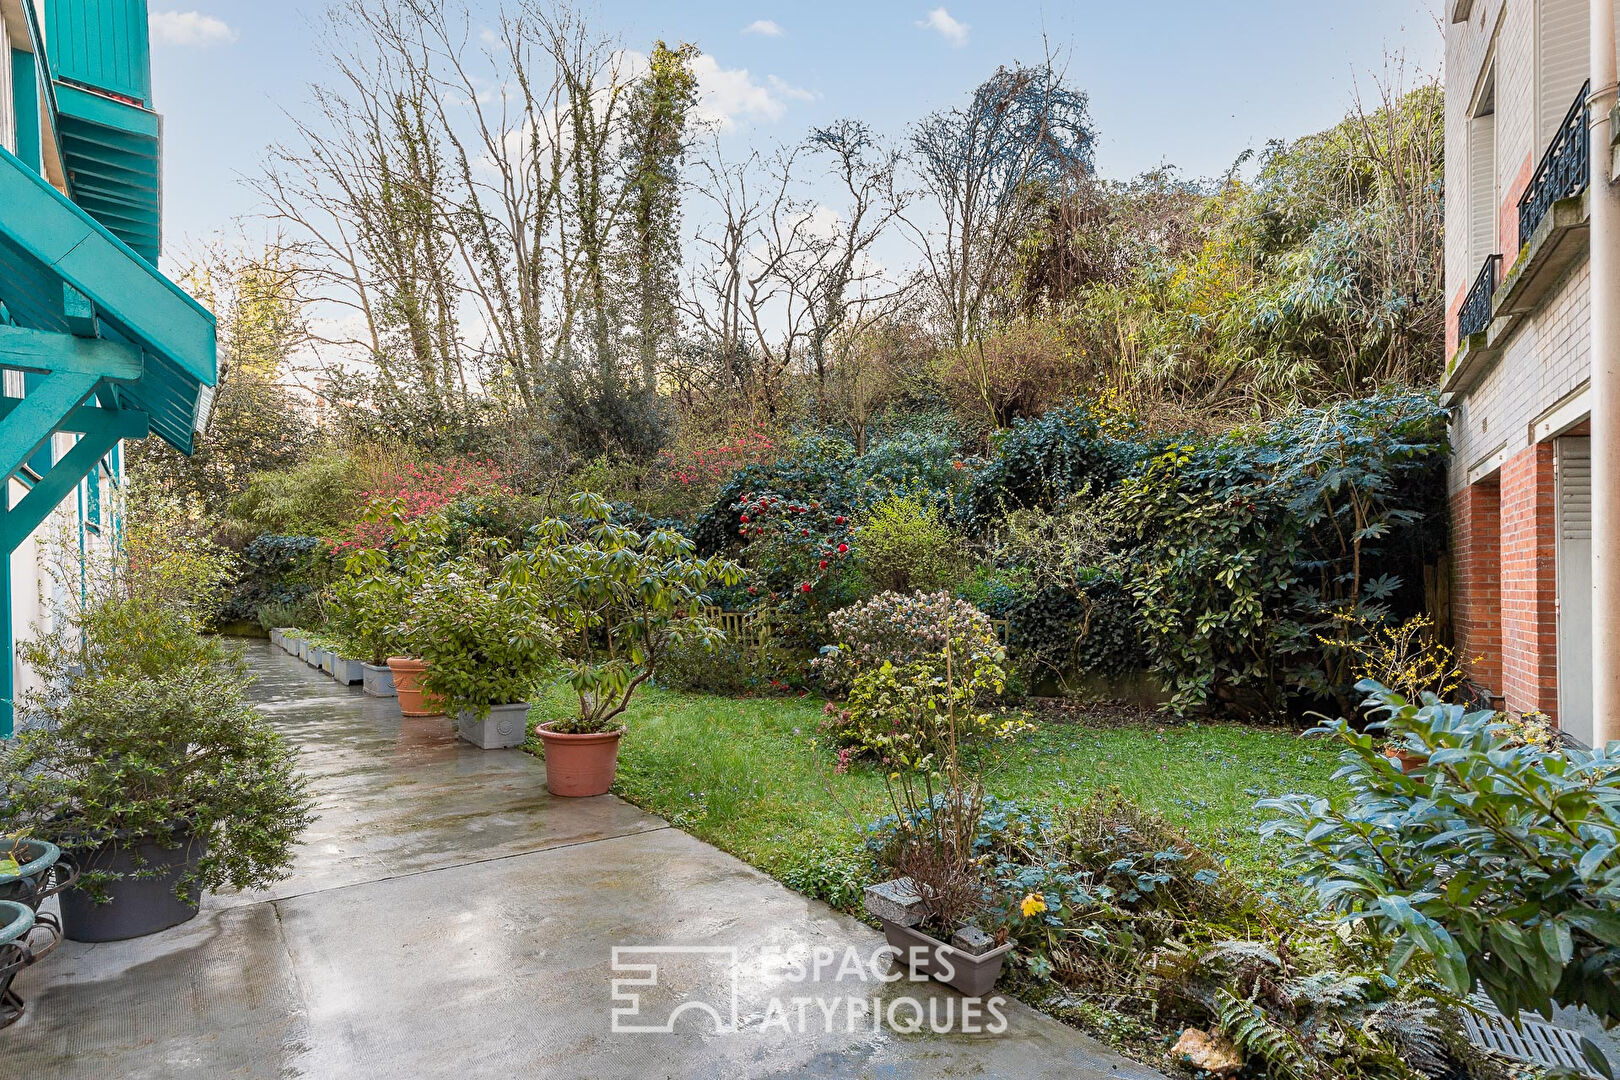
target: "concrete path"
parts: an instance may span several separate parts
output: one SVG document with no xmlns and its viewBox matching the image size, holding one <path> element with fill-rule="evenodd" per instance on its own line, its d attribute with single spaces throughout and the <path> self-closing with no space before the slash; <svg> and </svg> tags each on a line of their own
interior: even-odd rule
<svg viewBox="0 0 1620 1080">
<path fill-rule="evenodd" d="M 962 998 L 936 985 L 889 981 L 887 962 L 872 963 L 881 935 L 614 797 L 555 800 L 544 791 L 542 763 L 518 751 L 484 752 L 453 740 L 447 720 L 402 721 L 392 702 L 368 700 L 265 645 L 251 648 L 261 707 L 298 746 L 319 795 L 320 817 L 301 847 L 293 876 L 266 893 L 209 897 L 193 922 L 137 942 L 64 946 L 17 981 L 30 1006 L 23 1022 L 0 1033 L 0 1075 L 36 1078 L 335 1078 L 871 1077 L 987 1077 L 1158 1080 L 1159 1074 L 1010 999 L 966 1013 Z M 918 1016 L 945 1034 L 907 1032 Z"/>
</svg>

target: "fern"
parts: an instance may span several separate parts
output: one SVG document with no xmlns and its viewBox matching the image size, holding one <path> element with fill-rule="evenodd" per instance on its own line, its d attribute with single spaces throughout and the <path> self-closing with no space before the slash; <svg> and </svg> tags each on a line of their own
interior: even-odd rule
<svg viewBox="0 0 1620 1080">
<path fill-rule="evenodd" d="M 1448 1056 L 1437 1021 L 1439 1010 L 1419 1002 L 1398 1000 L 1384 1003 L 1371 1012 L 1363 1024 L 1363 1032 L 1374 1042 L 1388 1047 L 1408 1066 L 1428 1076 L 1443 1076 L 1449 1071 Z"/>
<path fill-rule="evenodd" d="M 1296 1037 L 1291 1031 L 1271 1018 L 1252 998 L 1242 1000 L 1223 988 L 1215 993 L 1216 1012 L 1221 1030 L 1245 1056 L 1260 1058 L 1277 1074 L 1304 1080 L 1314 1071 L 1310 1068 L 1308 1056 Z"/>
<path fill-rule="evenodd" d="M 1304 977 L 1291 979 L 1284 984 L 1284 993 L 1297 1009 L 1316 1010 L 1342 1010 L 1363 1001 L 1370 980 L 1361 975 L 1349 975 L 1333 970 L 1325 970 Z"/>
<path fill-rule="evenodd" d="M 1245 967 L 1256 964 L 1281 971 L 1284 964 L 1274 949 L 1262 942 L 1238 939 L 1229 939 L 1216 942 L 1204 956 L 1205 963 L 1226 962 Z"/>
</svg>

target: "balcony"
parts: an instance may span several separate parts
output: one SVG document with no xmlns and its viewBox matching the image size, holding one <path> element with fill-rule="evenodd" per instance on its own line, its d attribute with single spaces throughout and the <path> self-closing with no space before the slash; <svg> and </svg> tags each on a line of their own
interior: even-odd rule
<svg viewBox="0 0 1620 1080">
<path fill-rule="evenodd" d="M 1458 336 L 1460 340 L 1488 330 L 1492 316 L 1492 300 L 1496 286 L 1498 273 L 1502 259 L 1501 254 L 1493 254 L 1486 259 L 1459 312 L 1458 319 Z"/>
<path fill-rule="evenodd" d="M 1503 273 L 1488 260 L 1466 297 L 1458 318 L 1458 349 L 1449 360 L 1441 388 L 1443 398 L 1449 401 L 1466 392 L 1488 371 L 1521 319 L 1537 310 L 1573 266 L 1586 255 L 1589 229 L 1589 139 L 1585 116 L 1589 84 L 1582 87 L 1543 156 L 1519 204 L 1519 247 Z"/>
<path fill-rule="evenodd" d="M 1583 85 L 1548 147 L 1518 206 L 1519 246 L 1521 250 L 1529 244 L 1540 224 L 1554 204 L 1580 194 L 1587 186 L 1589 179 L 1589 138 L 1586 120 L 1586 104 L 1591 85 L 1589 81 Z"/>
</svg>

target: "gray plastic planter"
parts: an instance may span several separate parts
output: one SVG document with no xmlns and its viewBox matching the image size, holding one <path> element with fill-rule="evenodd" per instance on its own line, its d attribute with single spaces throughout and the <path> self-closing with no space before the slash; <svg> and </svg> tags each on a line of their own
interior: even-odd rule
<svg viewBox="0 0 1620 1080">
<path fill-rule="evenodd" d="M 291 654 L 302 661 L 306 658 L 309 646 L 307 641 L 302 638 L 294 639 Z"/>
<path fill-rule="evenodd" d="M 362 664 L 362 683 L 363 691 L 370 696 L 382 698 L 391 698 L 397 696 L 391 669 L 385 665 L 374 665 L 367 662 Z"/>
<path fill-rule="evenodd" d="M 326 654 L 327 650 L 311 645 L 307 650 L 305 658 L 306 663 L 315 668 L 320 669 L 322 665 L 322 658 Z"/>
<path fill-rule="evenodd" d="M 914 928 L 884 921 L 885 936 L 889 944 L 900 952 L 899 962 L 914 975 L 921 972 L 952 987 L 968 997 L 983 997 L 992 990 L 1000 974 L 1006 954 L 1012 949 L 1014 943 L 1010 942 L 982 954 L 968 953 L 941 942 Z"/>
<path fill-rule="evenodd" d="M 527 703 L 494 705 L 487 716 L 481 720 L 464 710 L 457 716 L 457 732 L 461 738 L 483 749 L 501 749 L 521 746 L 527 738 L 526 721 L 531 706 Z"/>
<path fill-rule="evenodd" d="M 64 934 L 70 941 L 97 942 L 121 940 L 148 935 L 189 920 L 198 914 L 198 905 L 178 899 L 174 888 L 182 877 L 194 872 L 207 851 L 205 838 L 192 837 L 175 848 L 164 848 L 149 842 L 137 841 L 134 846 L 142 862 L 129 847 L 111 843 L 87 853 L 82 864 L 85 872 L 106 871 L 126 875 L 105 885 L 108 902 L 99 904 L 80 888 L 69 888 L 59 895 Z M 134 872 L 152 876 L 131 877 Z"/>
<path fill-rule="evenodd" d="M 332 675 L 339 684 L 347 686 L 362 682 L 364 675 L 362 661 L 351 659 L 340 657 L 334 658 Z"/>
<path fill-rule="evenodd" d="M 335 675 L 335 667 L 337 659 L 337 655 L 334 650 L 326 649 L 320 650 L 319 666 L 322 671 L 329 675 Z"/>
<path fill-rule="evenodd" d="M 279 648 L 283 648 L 282 633 L 280 629 L 271 629 L 269 632 L 269 638 L 273 646 Z"/>
<path fill-rule="evenodd" d="M 971 928 L 963 929 L 954 940 L 972 947 L 972 951 L 941 942 L 916 928 L 926 915 L 924 901 L 910 878 L 900 878 L 868 886 L 865 891 L 865 909 L 881 920 L 888 943 L 899 952 L 899 963 L 914 975 L 923 973 L 954 988 L 969 997 L 982 997 L 992 989 L 1001 971 L 1006 954 L 1013 948 L 1013 941 L 992 949 L 980 951 L 980 943 L 987 946 L 993 939 Z"/>
</svg>

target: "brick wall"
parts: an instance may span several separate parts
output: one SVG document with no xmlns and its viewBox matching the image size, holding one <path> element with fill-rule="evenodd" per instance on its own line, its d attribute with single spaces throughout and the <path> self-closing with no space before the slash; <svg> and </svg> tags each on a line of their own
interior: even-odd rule
<svg viewBox="0 0 1620 1080">
<path fill-rule="evenodd" d="M 1535 443 L 1509 458 L 1501 469 L 1499 486 L 1501 510 L 1499 587 L 1501 600 L 1502 691 L 1508 708 L 1520 711 L 1539 709 L 1553 715 L 1557 710 L 1556 501 L 1552 442 Z"/>
<path fill-rule="evenodd" d="M 1494 476 L 1456 491 L 1451 500 L 1452 625 L 1457 652 L 1472 680 L 1494 691 L 1501 686 L 1501 653 L 1500 538 L 1501 498 L 1498 477 Z"/>
</svg>

